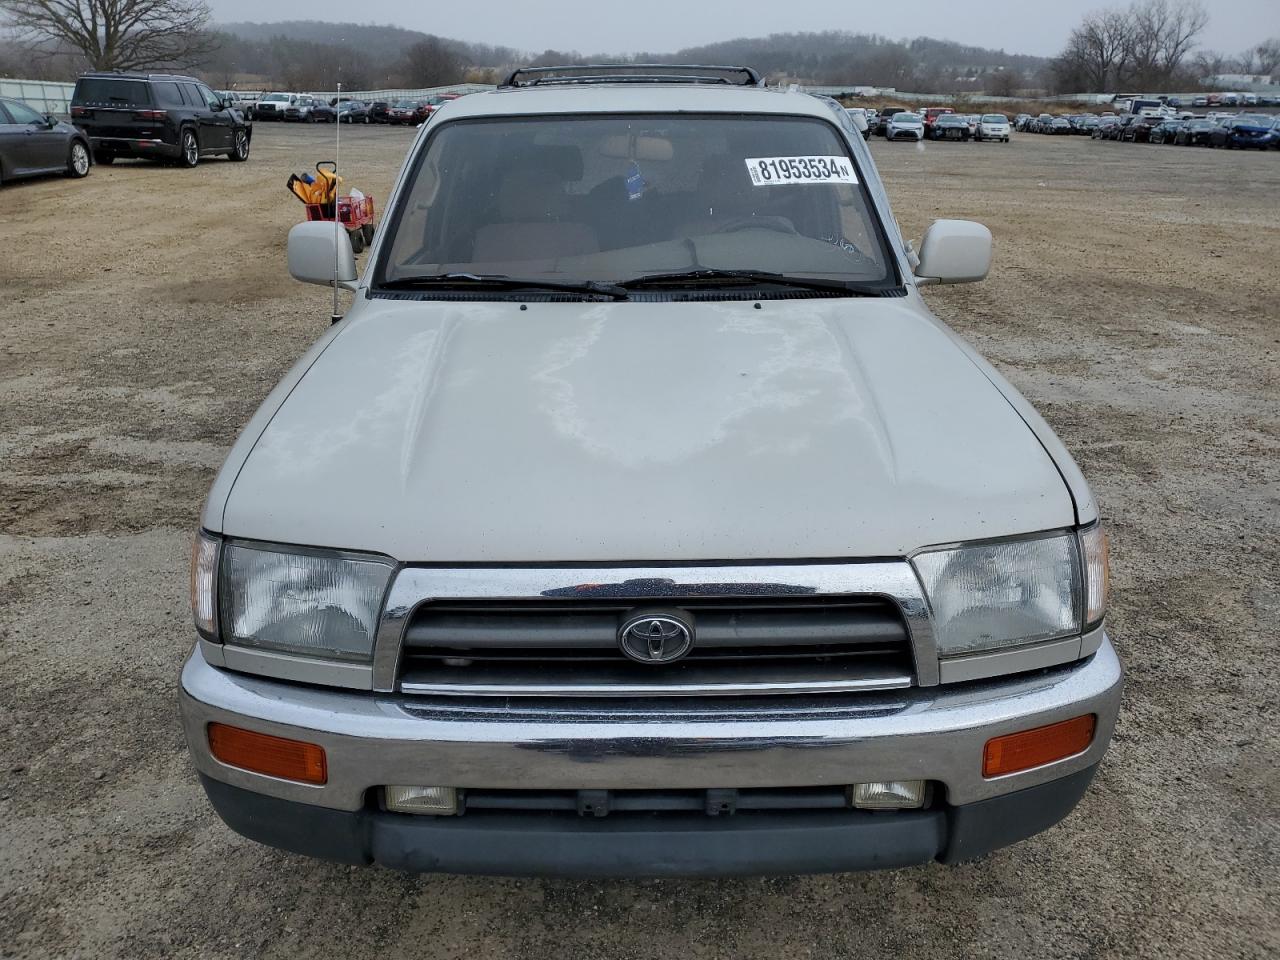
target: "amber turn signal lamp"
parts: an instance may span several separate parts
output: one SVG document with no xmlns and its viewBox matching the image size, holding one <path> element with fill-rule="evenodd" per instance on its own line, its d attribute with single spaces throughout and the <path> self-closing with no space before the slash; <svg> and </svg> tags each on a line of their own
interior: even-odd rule
<svg viewBox="0 0 1280 960">
<path fill-rule="evenodd" d="M 1096 727 L 1096 715 L 1090 714 L 1053 724 L 991 739 L 985 744 L 983 762 L 983 776 L 989 778 L 1022 771 L 1045 765 L 1082 752 L 1092 743 Z"/>
<path fill-rule="evenodd" d="M 327 782 L 327 765 L 325 751 L 318 745 L 251 731 L 219 723 L 209 723 L 207 730 L 208 742 L 213 756 L 225 764 L 261 774 L 309 784 L 321 785 Z"/>
</svg>

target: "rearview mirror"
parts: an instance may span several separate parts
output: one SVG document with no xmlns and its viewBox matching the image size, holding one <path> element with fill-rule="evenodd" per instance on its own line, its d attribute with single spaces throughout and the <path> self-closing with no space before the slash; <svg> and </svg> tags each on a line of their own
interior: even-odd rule
<svg viewBox="0 0 1280 960">
<path fill-rule="evenodd" d="M 357 277 L 354 255 L 350 239 L 345 229 L 338 227 L 331 221 L 310 221 L 295 225 L 289 232 L 287 251 L 289 273 L 298 281 L 332 286 L 336 278 L 340 286 L 353 288 Z"/>
<path fill-rule="evenodd" d="M 919 251 L 919 261 L 914 272 L 920 284 L 950 284 L 980 281 L 988 275 L 992 256 L 992 236 L 988 228 L 981 224 L 971 221 L 942 219 L 934 221 L 923 237 Z"/>
</svg>

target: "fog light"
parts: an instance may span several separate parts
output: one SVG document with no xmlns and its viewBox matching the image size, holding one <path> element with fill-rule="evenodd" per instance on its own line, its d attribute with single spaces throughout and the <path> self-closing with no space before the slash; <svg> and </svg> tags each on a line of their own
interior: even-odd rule
<svg viewBox="0 0 1280 960">
<path fill-rule="evenodd" d="M 874 810 L 903 809 L 914 809 L 922 807 L 925 801 L 926 780 L 905 780 L 903 781 L 880 781 L 854 784 L 851 791 L 851 803 L 855 808 Z"/>
<path fill-rule="evenodd" d="M 457 790 L 451 787 L 400 785 L 389 785 L 385 787 L 386 808 L 391 811 L 414 814 L 451 815 L 457 813 Z"/>
</svg>

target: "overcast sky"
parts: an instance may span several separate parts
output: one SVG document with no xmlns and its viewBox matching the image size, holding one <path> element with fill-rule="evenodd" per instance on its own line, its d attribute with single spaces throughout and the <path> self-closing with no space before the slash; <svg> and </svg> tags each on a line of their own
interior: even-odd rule
<svg viewBox="0 0 1280 960">
<path fill-rule="evenodd" d="M 584 52 L 665 52 L 718 40 L 780 32 L 835 29 L 880 34 L 894 39 L 927 36 L 1022 53 L 1051 56 L 1059 51 L 1067 34 L 1085 12 L 1110 5 L 1104 0 L 981 0 L 965 3 L 948 0 L 913 0 L 909 2 L 782 2 L 775 0 L 637 0 L 601 4 L 600 0 L 495 0 L 467 3 L 441 2 L 428 5 L 412 0 L 309 0 L 305 4 L 283 0 L 210 0 L 216 19 L 223 22 L 301 19 L 391 24 L 459 39 L 537 51 L 549 48 Z M 1266 37 L 1280 34 L 1280 0 L 1205 0 L 1211 18 L 1200 45 L 1229 53 L 1239 52 Z"/>
</svg>

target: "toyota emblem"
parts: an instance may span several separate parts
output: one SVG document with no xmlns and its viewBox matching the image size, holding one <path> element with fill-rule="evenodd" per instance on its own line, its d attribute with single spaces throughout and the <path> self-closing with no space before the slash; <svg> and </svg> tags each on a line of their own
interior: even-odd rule
<svg viewBox="0 0 1280 960">
<path fill-rule="evenodd" d="M 630 658 L 642 663 L 653 664 L 669 663 L 681 659 L 691 650 L 694 640 L 694 628 L 691 620 L 684 615 L 676 613 L 639 612 L 628 617 L 621 626 L 618 633 L 618 643 L 623 653 Z"/>
</svg>

